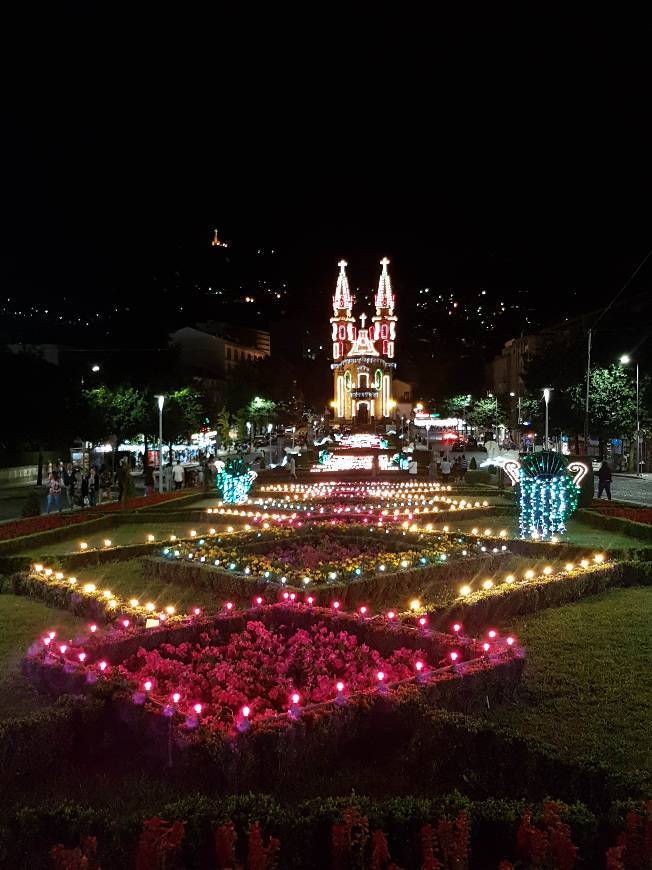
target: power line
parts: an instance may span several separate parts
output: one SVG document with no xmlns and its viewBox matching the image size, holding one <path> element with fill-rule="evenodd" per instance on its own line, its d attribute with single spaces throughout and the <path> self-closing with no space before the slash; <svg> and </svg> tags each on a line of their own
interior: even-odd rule
<svg viewBox="0 0 652 870">
<path fill-rule="evenodd" d="M 603 310 L 593 325 L 592 329 L 594 329 L 597 324 L 613 305 L 640 271 L 652 254 L 652 247 L 630 275 L 625 283 L 609 303 Z"/>
</svg>

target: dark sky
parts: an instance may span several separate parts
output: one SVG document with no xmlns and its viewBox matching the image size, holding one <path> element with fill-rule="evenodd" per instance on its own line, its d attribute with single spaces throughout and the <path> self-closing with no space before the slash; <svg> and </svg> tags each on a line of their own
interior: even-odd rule
<svg viewBox="0 0 652 870">
<path fill-rule="evenodd" d="M 566 292 L 573 287 L 588 308 L 612 296 L 652 245 L 649 110 L 649 26 L 640 20 L 571 21 L 552 17 L 537 22 L 501 20 L 448 23 L 399 19 L 379 10 L 362 30 L 338 16 L 321 23 L 300 19 L 274 22 L 284 37 L 264 32 L 269 21 L 256 21 L 256 32 L 218 19 L 186 21 L 178 34 L 169 20 L 164 35 L 115 21 L 102 23 L 69 13 L 56 23 L 58 39 L 48 41 L 44 30 L 30 44 L 29 78 L 19 76 L 14 101 L 5 108 L 3 238 L 0 269 L 3 290 L 31 298 L 112 293 L 115 287 L 141 294 L 160 267 L 216 226 L 237 244 L 281 249 L 290 282 L 300 290 L 325 292 L 332 287 L 339 256 L 349 259 L 352 284 L 376 283 L 380 255 L 388 254 L 398 287 L 473 285 L 531 289 L 562 311 Z M 634 286 L 649 287 L 651 266 Z"/>
</svg>

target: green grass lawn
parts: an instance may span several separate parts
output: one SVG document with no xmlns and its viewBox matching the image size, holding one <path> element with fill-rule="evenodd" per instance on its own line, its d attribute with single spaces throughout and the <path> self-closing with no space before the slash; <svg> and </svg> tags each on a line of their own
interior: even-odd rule
<svg viewBox="0 0 652 870">
<path fill-rule="evenodd" d="M 649 547 L 649 542 L 615 532 L 595 528 L 576 519 L 571 519 L 568 523 L 568 533 L 560 539 L 567 543 L 595 548 L 599 550 Z M 491 517 L 489 514 L 486 518 L 455 521 L 446 521 L 450 528 L 462 532 L 469 533 L 475 526 L 482 532 L 485 528 L 490 528 L 495 532 L 505 528 L 511 538 L 519 537 L 518 517 Z"/>
<path fill-rule="evenodd" d="M 172 605 L 180 612 L 186 612 L 194 606 L 198 606 L 208 611 L 221 609 L 224 603 L 224 596 L 221 597 L 212 592 L 178 584 L 171 584 L 143 577 L 140 558 L 126 561 L 108 563 L 104 565 L 90 567 L 78 572 L 79 582 L 94 582 L 100 588 L 110 589 L 113 593 L 127 599 L 136 598 L 143 603 L 150 601 L 162 607 Z"/>
<path fill-rule="evenodd" d="M 70 638 L 84 625 L 84 621 L 66 612 L 50 608 L 40 602 L 25 597 L 3 594 L 0 598 L 0 696 L 3 700 L 0 704 L 0 719 L 23 715 L 33 711 L 47 702 L 34 691 L 20 672 L 20 661 L 25 652 L 34 640 L 49 630 L 56 630 L 61 637 Z"/>
<path fill-rule="evenodd" d="M 652 588 L 636 587 L 611 591 L 575 604 L 547 610 L 517 621 L 513 628 L 527 649 L 524 686 L 518 703 L 497 709 L 489 715 L 495 721 L 552 744 L 567 756 L 590 755 L 619 771 L 636 774 L 652 793 Z"/>
<path fill-rule="evenodd" d="M 182 538 L 189 537 L 191 530 L 196 530 L 198 535 L 207 534 L 210 528 L 225 529 L 229 523 L 214 521 L 197 523 L 190 522 L 161 523 L 153 519 L 150 524 L 130 524 L 108 528 L 95 533 L 82 535 L 72 530 L 71 535 L 68 539 L 48 544 L 44 543 L 22 551 L 20 555 L 38 557 L 50 555 L 63 555 L 80 551 L 79 545 L 82 540 L 87 543 L 89 549 L 104 549 L 104 540 L 110 540 L 113 546 L 123 546 L 147 543 L 148 534 L 154 534 L 157 540 L 166 541 L 173 535 Z"/>
</svg>

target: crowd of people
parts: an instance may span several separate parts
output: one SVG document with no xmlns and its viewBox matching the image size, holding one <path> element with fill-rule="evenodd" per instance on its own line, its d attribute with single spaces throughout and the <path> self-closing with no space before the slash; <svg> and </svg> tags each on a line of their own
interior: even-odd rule
<svg viewBox="0 0 652 870">
<path fill-rule="evenodd" d="M 457 456 L 452 463 L 448 454 L 440 451 L 439 456 L 433 455 L 429 467 L 429 477 L 433 479 L 441 479 L 444 483 L 456 481 L 463 481 L 470 465 L 465 454 Z"/>
<path fill-rule="evenodd" d="M 112 500 L 112 492 L 114 481 L 114 474 L 104 463 L 99 468 L 92 466 L 86 471 L 82 471 L 78 466 L 60 461 L 53 464 L 48 471 L 47 488 L 47 514 L 54 510 L 61 511 L 64 507 L 72 510 L 76 507 L 93 507 L 102 502 Z M 128 465 L 120 465 L 117 476 L 119 493 L 129 489 L 127 478 L 131 478 Z"/>
</svg>

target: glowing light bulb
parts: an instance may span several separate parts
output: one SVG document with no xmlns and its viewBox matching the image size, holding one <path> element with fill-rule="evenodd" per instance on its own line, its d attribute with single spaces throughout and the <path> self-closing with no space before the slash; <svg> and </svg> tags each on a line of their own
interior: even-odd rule
<svg viewBox="0 0 652 870">
<path fill-rule="evenodd" d="M 176 692 L 172 694 L 172 699 L 175 704 L 179 703 L 181 697 L 180 693 Z"/>
<path fill-rule="evenodd" d="M 597 563 L 602 563 L 604 560 L 604 555 L 600 554 L 596 554 L 594 557 L 594 561 Z"/>
<path fill-rule="evenodd" d="M 387 619 L 389 620 L 394 620 L 396 615 L 394 611 L 390 610 L 387 614 Z"/>
<path fill-rule="evenodd" d="M 89 629 L 91 633 L 95 633 L 97 630 L 97 625 L 95 624 L 91 624 L 89 627 Z"/>
<path fill-rule="evenodd" d="M 104 672 L 108 666 L 106 661 L 103 660 L 99 662 L 98 666 L 100 670 L 100 671 Z"/>
<path fill-rule="evenodd" d="M 169 605 L 165 607 L 165 612 L 169 615 L 174 615 L 175 611 L 175 607 L 171 605 Z"/>
<path fill-rule="evenodd" d="M 359 609 L 360 614 L 363 616 L 367 613 L 367 607 L 363 605 Z"/>
<path fill-rule="evenodd" d="M 525 573 L 525 578 L 529 580 L 533 578 L 535 573 L 532 569 L 528 569 Z"/>
<path fill-rule="evenodd" d="M 488 631 L 488 636 L 490 639 L 494 639 L 497 635 L 497 631 L 492 629 Z"/>
<path fill-rule="evenodd" d="M 338 681 L 336 684 L 336 688 L 339 693 L 343 692 L 344 688 L 344 684 L 342 681 Z"/>
<path fill-rule="evenodd" d="M 226 602 L 225 606 L 226 610 L 230 612 L 233 608 L 234 607 L 233 603 L 229 601 L 230 602 Z"/>
<path fill-rule="evenodd" d="M 62 644 L 59 649 L 60 649 L 61 654 L 65 654 L 68 648 L 66 644 Z"/>
<path fill-rule="evenodd" d="M 460 623 L 457 622 L 453 624 L 452 628 L 455 633 L 459 632 L 461 630 L 462 626 Z"/>
<path fill-rule="evenodd" d="M 112 543 L 111 539 L 104 539 L 103 543 L 105 547 L 111 547 Z"/>
<path fill-rule="evenodd" d="M 200 703 L 196 703 L 193 708 L 195 712 L 197 715 L 201 714 L 202 710 L 202 704 Z"/>
<path fill-rule="evenodd" d="M 146 692 L 148 692 L 152 689 L 152 685 L 153 685 L 151 680 L 146 680 L 144 683 L 144 688 Z"/>
<path fill-rule="evenodd" d="M 452 651 L 449 655 L 450 655 L 450 659 L 454 662 L 456 662 L 459 656 L 459 655 L 456 651 Z"/>
<path fill-rule="evenodd" d="M 543 570 L 544 575 L 548 576 L 548 575 L 552 574 L 553 569 L 552 568 L 551 566 L 545 566 Z"/>
<path fill-rule="evenodd" d="M 410 608 L 412 611 L 416 611 L 420 609 L 421 605 L 420 600 L 415 598 L 411 600 L 410 604 Z"/>
<path fill-rule="evenodd" d="M 380 684 L 384 681 L 385 675 L 383 671 L 378 671 L 377 674 L 377 679 Z"/>
<path fill-rule="evenodd" d="M 51 642 L 51 638 L 48 636 L 47 636 L 43 638 L 43 642 L 45 646 L 48 646 Z"/>
<path fill-rule="evenodd" d="M 312 596 L 308 596 L 306 600 L 309 606 L 310 604 L 310 606 L 314 603 L 314 599 Z"/>
<path fill-rule="evenodd" d="M 424 616 L 423 616 L 419 618 L 419 624 L 422 628 L 423 627 L 427 625 L 427 618 Z"/>
<path fill-rule="evenodd" d="M 128 619 L 124 619 L 122 622 L 123 625 L 125 629 L 129 627 L 130 622 Z"/>
<path fill-rule="evenodd" d="M 582 559 L 580 562 L 581 567 L 583 568 L 587 568 L 589 565 L 589 561 L 586 559 Z"/>
<path fill-rule="evenodd" d="M 130 606 L 134 608 L 139 606 L 139 600 L 134 598 L 131 598 L 129 602 Z"/>
<path fill-rule="evenodd" d="M 190 530 L 190 535 L 191 537 L 195 537 L 197 534 L 196 530 L 192 529 L 194 530 Z"/>
<path fill-rule="evenodd" d="M 509 584 L 513 583 L 515 579 L 513 575 L 510 574 L 505 577 L 505 582 Z"/>
<path fill-rule="evenodd" d="M 486 642 L 483 644 L 483 648 L 484 652 L 488 652 L 490 649 L 490 644 Z"/>
<path fill-rule="evenodd" d="M 509 635 L 506 639 L 506 642 L 508 646 L 512 646 L 514 643 L 514 638 L 510 636 Z"/>
<path fill-rule="evenodd" d="M 197 607 L 195 608 L 194 608 L 193 612 L 195 616 L 199 616 L 201 613 L 201 609 Z"/>
<path fill-rule="evenodd" d="M 419 660 L 415 662 L 415 668 L 417 672 L 421 672 L 423 670 L 424 664 L 422 661 Z"/>
<path fill-rule="evenodd" d="M 263 600 L 264 600 L 261 596 L 257 596 L 255 600 L 257 605 L 259 605 L 259 606 L 263 604 Z"/>
<path fill-rule="evenodd" d="M 566 563 L 565 568 L 566 571 L 569 572 L 573 570 L 574 568 L 574 564 L 572 563 Z"/>
<path fill-rule="evenodd" d="M 151 533 L 147 535 L 147 540 L 148 542 L 152 542 L 155 540 L 155 536 Z"/>
<path fill-rule="evenodd" d="M 87 549 L 88 545 L 86 542 L 80 542 L 79 547 L 80 545 L 80 549 L 84 550 Z"/>
<path fill-rule="evenodd" d="M 96 591 L 96 587 L 95 584 L 91 583 L 86 583 L 83 587 L 83 591 L 88 594 L 90 594 Z"/>
<path fill-rule="evenodd" d="M 483 589 L 488 590 L 492 588 L 494 584 L 492 580 L 488 579 L 486 579 L 482 584 Z"/>
<path fill-rule="evenodd" d="M 332 604 L 333 609 L 338 610 L 340 607 L 340 602 L 338 601 L 334 601 Z"/>
<path fill-rule="evenodd" d="M 246 719 L 250 716 L 250 707 L 246 705 L 242 707 L 241 712 L 242 716 Z"/>
<path fill-rule="evenodd" d="M 293 693 L 291 697 L 291 701 L 293 705 L 295 705 L 299 704 L 300 698 L 300 697 L 299 693 Z"/>
<path fill-rule="evenodd" d="M 155 604 L 152 602 L 147 602 L 145 606 L 145 609 L 149 612 L 153 612 L 155 608 Z"/>
</svg>

